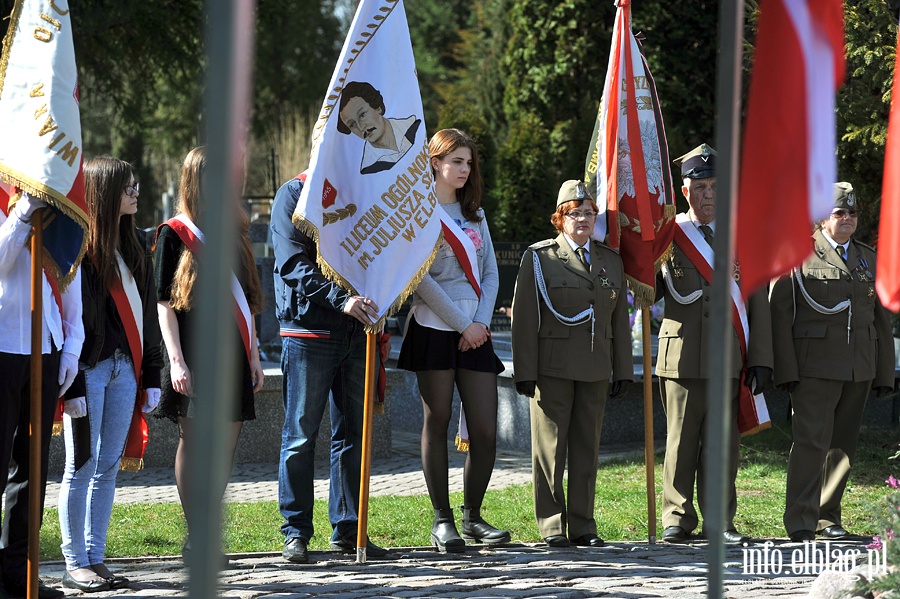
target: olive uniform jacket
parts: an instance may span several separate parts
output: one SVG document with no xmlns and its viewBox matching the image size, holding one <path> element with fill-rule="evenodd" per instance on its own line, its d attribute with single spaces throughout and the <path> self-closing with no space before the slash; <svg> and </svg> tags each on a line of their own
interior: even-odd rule
<svg viewBox="0 0 900 599">
<path fill-rule="evenodd" d="M 775 362 L 775 385 L 798 381 L 803 377 L 859 382 L 873 380 L 873 387 L 894 387 L 894 347 L 888 314 L 879 301 L 875 292 L 875 273 L 876 255 L 873 248 L 851 238 L 846 264 L 840 257 L 822 233 L 817 230 L 812 237 L 815 252 L 801 265 L 803 284 L 810 297 L 825 308 L 832 308 L 844 300 L 850 299 L 852 315 L 846 310 L 830 315 L 817 312 L 805 298 L 793 274 L 780 278 L 773 286 L 770 297 L 774 332 Z M 850 331 L 848 343 L 848 315 Z"/>
<path fill-rule="evenodd" d="M 633 363 L 624 272 L 620 256 L 610 248 L 595 240 L 590 241 L 591 257 L 590 271 L 584 266 L 562 233 L 555 239 L 542 241 L 530 246 L 522 258 L 512 305 L 512 338 L 515 382 L 536 381 L 540 375 L 584 382 L 634 380 Z M 550 311 L 536 288 L 533 254 L 539 257 L 547 294 L 555 310 L 564 316 L 572 317 L 593 305 L 595 312 L 593 351 L 591 345 L 591 321 L 570 327 L 560 322 Z"/>
<path fill-rule="evenodd" d="M 658 377 L 706 379 L 711 375 L 707 370 L 707 357 L 710 351 L 717 351 L 710 339 L 711 319 L 712 312 L 710 307 L 712 288 L 676 242 L 672 244 L 673 252 L 667 263 L 672 285 L 679 295 L 687 296 L 700 289 L 703 294 L 690 304 L 682 305 L 673 298 L 660 272 L 657 278 L 657 299 L 665 296 L 665 312 L 658 336 L 659 342 L 656 371 Z M 761 290 L 745 300 L 749 327 L 749 340 L 747 348 L 747 366 L 773 367 L 772 336 L 772 322 L 765 290 Z M 731 378 L 739 379 L 743 366 L 737 330 L 732 326 L 732 351 L 728 373 Z"/>
</svg>

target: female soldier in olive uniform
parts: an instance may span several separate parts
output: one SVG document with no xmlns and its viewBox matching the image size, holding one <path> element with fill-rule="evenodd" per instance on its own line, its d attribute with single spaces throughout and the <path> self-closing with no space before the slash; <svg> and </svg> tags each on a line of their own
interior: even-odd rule
<svg viewBox="0 0 900 599">
<path fill-rule="evenodd" d="M 617 397 L 624 389 L 624 382 L 634 380 L 624 272 L 620 256 L 608 247 L 590 238 L 598 209 L 581 182 L 572 180 L 562 184 L 552 222 L 560 233 L 558 237 L 533 244 L 523 256 L 512 306 L 512 340 L 516 388 L 531 399 L 532 452 L 535 511 L 540 534 L 550 546 L 584 545 L 602 546 L 594 518 L 594 504 L 600 434 L 607 393 Z M 563 476 L 568 455 L 568 505 L 563 489 Z"/>
<path fill-rule="evenodd" d="M 894 350 L 889 318 L 874 292 L 876 255 L 872 248 L 852 238 L 858 223 L 858 203 L 850 183 L 836 183 L 834 189 L 835 204 L 831 215 L 817 226 L 812 238 L 814 252 L 801 267 L 775 282 L 770 295 L 775 355 L 775 384 L 791 393 L 793 442 L 788 467 L 784 524 L 791 540 L 799 542 L 815 539 L 814 530 L 827 539 L 840 539 L 849 535 L 842 525 L 840 503 L 855 455 L 861 421 L 868 395 L 873 387 L 884 394 L 894 385 Z"/>
</svg>

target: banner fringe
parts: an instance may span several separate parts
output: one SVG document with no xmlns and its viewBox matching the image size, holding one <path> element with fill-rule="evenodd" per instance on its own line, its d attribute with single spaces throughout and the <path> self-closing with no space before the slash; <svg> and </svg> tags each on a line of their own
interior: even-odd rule
<svg viewBox="0 0 900 599">
<path fill-rule="evenodd" d="M 455 441 L 455 445 L 457 450 L 461 452 L 468 452 L 470 448 L 470 443 L 468 439 L 463 439 L 457 434 Z"/>
<path fill-rule="evenodd" d="M 744 437 L 751 436 L 758 433 L 771 428 L 772 426 L 771 421 L 766 421 L 768 422 L 761 423 L 755 427 L 747 430 L 740 433 L 740 437 Z"/>
<path fill-rule="evenodd" d="M 57 437 L 62 435 L 63 429 L 63 422 L 59 421 L 59 422 L 55 421 L 52 426 L 52 435 Z"/>
<path fill-rule="evenodd" d="M 21 191 L 26 192 L 33 196 L 46 202 L 76 222 L 85 232 L 88 226 L 86 215 L 82 215 L 68 204 L 71 200 L 62 201 L 47 188 L 37 187 L 23 177 L 16 176 L 8 172 L 0 172 L 0 176 L 3 180 L 19 189 L 19 193 L 10 196 L 9 211 L 21 197 Z M 81 246 L 72 267 L 65 273 L 48 252 L 44 252 L 43 266 L 59 281 L 60 292 L 64 292 L 75 277 L 79 266 L 86 252 L 87 240 L 86 233 L 82 239 Z M 30 236 L 28 243 L 30 246 Z"/>
<path fill-rule="evenodd" d="M 380 319 L 371 325 L 364 326 L 364 330 L 368 333 L 379 333 L 383 329 L 386 319 L 397 312 L 427 274 L 430 267 L 435 259 L 443 241 L 443 232 L 441 231 L 429 256 L 410 281 L 406 284 L 401 292 L 388 308 Z M 351 283 L 339 274 L 323 257 L 321 253 L 317 251 L 317 264 L 326 278 L 335 283 L 354 295 L 359 295 Z M 313 239 L 318 249 L 319 243 L 319 232 L 316 226 L 302 215 L 295 212 L 292 216 L 292 223 L 302 232 Z"/>
<path fill-rule="evenodd" d="M 144 466 L 144 462 L 143 458 L 127 457 L 122 457 L 120 463 L 120 470 L 130 472 L 137 472 L 143 469 Z"/>
<path fill-rule="evenodd" d="M 2 52 L 0 52 L 0 97 L 2 97 L 2 92 L 6 73 L 8 66 L 12 43 L 16 33 L 23 6 L 23 2 L 15 2 L 9 21 L 7 33 L 2 42 Z"/>
</svg>

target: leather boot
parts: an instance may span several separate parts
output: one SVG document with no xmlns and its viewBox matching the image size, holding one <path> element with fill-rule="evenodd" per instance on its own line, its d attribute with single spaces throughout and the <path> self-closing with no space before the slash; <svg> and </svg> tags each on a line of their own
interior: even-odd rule
<svg viewBox="0 0 900 599">
<path fill-rule="evenodd" d="M 462 508 L 463 516 L 462 535 L 465 540 L 475 542 L 479 542 L 489 545 L 496 545 L 510 542 L 511 536 L 509 531 L 495 528 L 486 522 L 480 515 L 480 508 L 468 508 L 464 506 Z"/>
<path fill-rule="evenodd" d="M 431 532 L 431 541 L 432 545 L 442 552 L 449 552 L 453 553 L 465 551 L 465 542 L 459 535 L 455 527 L 453 509 L 434 509 L 434 520 Z"/>
</svg>

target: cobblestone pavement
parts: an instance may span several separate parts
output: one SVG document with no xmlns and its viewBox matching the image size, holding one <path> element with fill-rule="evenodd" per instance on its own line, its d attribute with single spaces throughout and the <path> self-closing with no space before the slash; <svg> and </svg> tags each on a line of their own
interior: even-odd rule
<svg viewBox="0 0 900 599">
<path fill-rule="evenodd" d="M 449 555 L 418 548 L 392 549 L 388 558 L 357 564 L 353 557 L 324 552 L 311 552 L 312 564 L 290 565 L 277 554 L 230 555 L 230 567 L 220 575 L 220 597 L 240 599 L 280 599 L 321 598 L 346 599 L 438 597 L 453 598 L 560 598 L 602 597 L 623 599 L 660 598 L 692 599 L 706 597 L 705 549 L 703 545 L 674 546 L 633 543 L 612 543 L 606 548 L 551 549 L 540 545 L 515 545 L 491 550 L 470 548 L 463 554 Z M 97 597 L 186 597 L 188 588 L 188 573 L 179 560 L 110 560 L 111 570 L 130 577 L 131 588 L 92 594 Z M 742 550 L 733 548 L 727 553 L 724 596 L 732 599 L 805 597 L 815 575 L 744 575 Z M 45 583 L 58 584 L 64 571 L 63 563 L 43 564 L 41 574 Z M 787 560 L 797 544 L 782 543 L 769 551 L 780 551 Z"/>
<path fill-rule="evenodd" d="M 230 567 L 221 573 L 219 597 L 240 599 L 329 597 L 339 599 L 389 597 L 405 598 L 424 597 L 470 598 L 509 597 L 574 599 L 584 597 L 689 599 L 706 597 L 706 559 L 705 544 L 679 545 L 636 543 L 611 543 L 605 548 L 552 549 L 540 544 L 518 544 L 489 550 L 470 545 L 464 554 L 440 554 L 427 548 L 392 548 L 388 558 L 357 565 L 354 556 L 312 551 L 310 565 L 288 564 L 278 553 L 230 555 Z M 777 552 L 785 565 L 783 573 L 764 572 L 758 565 L 746 570 L 746 549 L 729 548 L 725 565 L 725 597 L 736 599 L 805 597 L 815 577 L 814 572 L 791 574 L 790 563 L 794 551 L 802 546 L 781 540 L 765 550 L 770 557 Z M 92 595 L 98 597 L 187 597 L 189 575 L 179 558 L 109 559 L 110 568 L 131 578 L 131 587 Z M 394 431 L 392 459 L 373 461 L 371 484 L 372 495 L 427 493 L 419 459 L 418 435 Z M 138 473 L 120 472 L 116 497 L 117 503 L 178 502 L 172 470 L 152 467 Z M 244 464 L 235 466 L 225 499 L 232 501 L 260 501 L 277 499 L 277 464 Z M 531 482 L 530 456 L 503 452 L 498 457 L 490 488 Z M 62 561 L 41 563 L 41 577 L 47 583 L 59 587 L 64 568 Z M 462 468 L 465 454 L 452 451 L 451 456 L 451 491 L 462 489 Z M 316 497 L 327 499 L 327 464 L 316 465 Z M 59 477 L 48 484 L 47 507 L 56 507 Z M 620 455 L 635 448 L 605 447 L 608 456 Z M 831 544 L 842 551 L 863 547 L 860 543 Z M 67 595 L 74 596 L 78 592 L 67 588 Z M 756 553 L 757 565 L 762 559 L 762 553 Z"/>
</svg>

